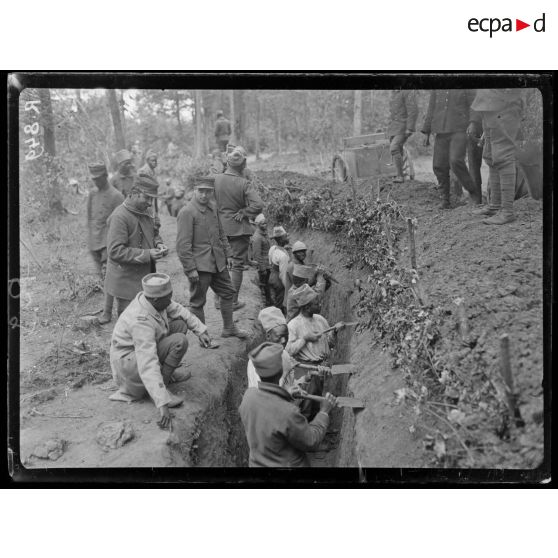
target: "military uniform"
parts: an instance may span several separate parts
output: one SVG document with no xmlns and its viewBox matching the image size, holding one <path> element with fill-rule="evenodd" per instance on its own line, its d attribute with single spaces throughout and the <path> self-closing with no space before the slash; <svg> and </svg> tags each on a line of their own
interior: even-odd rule
<svg viewBox="0 0 558 558">
<path fill-rule="evenodd" d="M 390 122 L 388 130 L 388 135 L 390 139 L 390 150 L 398 177 L 403 177 L 403 146 L 408 138 L 407 131 L 414 132 L 418 115 L 418 108 L 415 90 L 396 90 L 391 93 L 389 105 L 390 113 Z"/>
<path fill-rule="evenodd" d="M 263 231 L 258 227 L 253 234 L 251 243 L 252 247 L 252 257 L 257 263 L 258 277 L 260 290 L 263 296 L 267 306 L 272 305 L 269 281 L 271 266 L 269 260 L 269 255 L 270 243 L 267 231 Z"/>
<path fill-rule="evenodd" d="M 178 366 L 188 347 L 185 335 L 189 329 L 198 336 L 207 331 L 207 327 L 179 303 L 172 301 L 166 309 L 159 313 L 146 299 L 144 293 L 140 292 L 120 316 L 113 331 L 110 349 L 110 362 L 114 380 L 119 385 L 121 394 L 127 395 L 132 399 L 140 399 L 148 393 L 158 408 L 170 402 L 170 396 L 164 384 L 170 379 L 163 376 L 161 364 L 167 364 L 166 370 L 172 371 Z"/>
<path fill-rule="evenodd" d="M 119 299 L 120 310 L 125 304 L 120 301 L 131 301 L 142 289 L 141 279 L 146 275 L 156 271 L 155 263 L 152 259 L 149 250 L 163 243 L 161 237 L 156 233 L 153 218 L 148 214 L 137 211 L 128 205 L 126 201 L 112 213 L 108 223 L 107 248 L 108 254 L 107 271 L 105 281 L 105 291 Z"/>
<path fill-rule="evenodd" d="M 225 152 L 232 132 L 231 125 L 230 121 L 223 116 L 222 116 L 217 119 L 215 124 L 215 128 L 214 133 L 217 146 L 221 152 Z"/>
<path fill-rule="evenodd" d="M 117 190 L 125 197 L 129 194 L 131 190 L 134 183 L 135 171 L 133 166 L 129 174 L 125 175 L 121 174 L 119 170 L 113 175 L 110 181 L 112 187 L 113 187 Z"/>
</svg>

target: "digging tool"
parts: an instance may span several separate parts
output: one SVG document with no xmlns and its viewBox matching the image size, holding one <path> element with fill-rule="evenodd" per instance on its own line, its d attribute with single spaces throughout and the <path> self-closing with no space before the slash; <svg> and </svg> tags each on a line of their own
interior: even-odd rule
<svg viewBox="0 0 558 558">
<path fill-rule="evenodd" d="M 341 397 L 336 397 L 338 407 L 361 409 L 365 408 L 365 404 L 362 400 L 354 398 L 348 397 L 343 397 L 339 396 Z M 308 394 L 304 393 L 293 394 L 294 397 L 306 399 L 314 401 L 321 403 L 327 399 L 325 397 Z"/>
<path fill-rule="evenodd" d="M 356 321 L 354 322 L 340 322 L 342 323 L 344 327 L 355 326 L 359 324 L 361 322 Z M 321 334 L 318 335 L 324 335 L 322 334 L 328 333 L 333 330 L 334 330 L 336 326 L 332 326 L 319 333 Z"/>
<path fill-rule="evenodd" d="M 324 366 L 320 366 L 321 368 L 325 368 L 327 374 L 335 375 L 344 374 L 352 374 L 355 370 L 355 365 L 348 363 L 350 364 L 339 364 L 328 367 Z M 318 365 L 312 365 L 308 364 L 298 363 L 296 367 L 316 372 L 318 371 L 319 367 Z"/>
</svg>

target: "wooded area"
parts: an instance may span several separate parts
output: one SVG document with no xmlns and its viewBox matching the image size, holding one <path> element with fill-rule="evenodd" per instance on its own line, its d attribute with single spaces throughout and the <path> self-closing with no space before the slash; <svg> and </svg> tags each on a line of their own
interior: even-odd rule
<svg viewBox="0 0 558 558">
<path fill-rule="evenodd" d="M 60 186 L 73 178 L 83 185 L 87 180 L 87 163 L 93 160 L 104 160 L 113 171 L 112 157 L 116 151 L 125 148 L 133 152 L 137 165 L 143 164 L 143 156 L 148 149 L 155 149 L 160 155 L 158 173 L 182 180 L 194 161 L 205 158 L 215 147 L 214 128 L 217 110 L 222 110 L 233 125 L 231 143 L 239 143 L 258 159 L 262 154 L 296 152 L 302 157 L 317 155 L 327 165 L 340 145 L 342 137 L 386 130 L 389 118 L 389 90 L 134 90 L 24 89 L 20 99 L 20 160 L 27 163 L 21 169 L 22 198 L 29 208 L 47 208 L 50 212 L 62 211 Z M 528 90 L 527 107 L 524 124 L 524 134 L 531 139 L 541 140 L 542 105 L 538 90 Z M 419 131 L 427 107 L 429 92 L 421 89 L 418 93 L 420 115 L 417 125 Z M 421 151 L 420 133 L 408 140 L 413 149 Z"/>
</svg>

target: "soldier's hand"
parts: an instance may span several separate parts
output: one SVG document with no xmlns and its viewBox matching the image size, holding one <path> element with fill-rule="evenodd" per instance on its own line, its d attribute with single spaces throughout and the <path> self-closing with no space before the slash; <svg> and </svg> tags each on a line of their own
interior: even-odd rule
<svg viewBox="0 0 558 558">
<path fill-rule="evenodd" d="M 322 334 L 308 333 L 304 335 L 304 340 L 307 342 L 315 342 L 319 340 Z"/>
<path fill-rule="evenodd" d="M 161 429 L 168 429 L 172 430 L 172 417 L 168 405 L 163 405 L 160 409 L 160 415 L 161 417 L 157 424 Z"/>
<path fill-rule="evenodd" d="M 290 393 L 293 398 L 300 398 L 304 395 L 307 395 L 307 392 L 303 389 L 302 388 L 299 383 L 297 383 L 289 388 Z"/>
<path fill-rule="evenodd" d="M 337 332 L 345 327 L 345 323 L 341 321 L 342 322 L 337 322 L 334 326 L 334 331 Z"/>
<path fill-rule="evenodd" d="M 207 347 L 211 346 L 211 339 L 208 333 L 206 332 L 203 333 L 199 335 L 199 339 L 203 345 L 203 347 L 207 348 Z"/>
<path fill-rule="evenodd" d="M 430 145 L 430 134 L 423 132 L 423 133 L 425 136 L 423 140 L 423 146 L 425 146 L 425 147 Z"/>
<path fill-rule="evenodd" d="M 233 268 L 234 263 L 234 259 L 232 258 L 227 258 L 227 267 L 229 270 Z"/>
<path fill-rule="evenodd" d="M 161 243 L 157 245 L 157 248 L 165 255 L 167 254 L 169 250 L 167 246 L 165 244 Z"/>
<path fill-rule="evenodd" d="M 330 411 L 336 407 L 337 403 L 337 398 L 330 393 L 328 392 L 325 396 L 325 401 L 322 402 L 320 406 L 320 411 L 329 414 Z"/>
<path fill-rule="evenodd" d="M 319 365 L 318 368 L 317 372 L 321 375 L 325 376 L 327 374 L 331 372 L 331 368 L 330 368 L 326 366 Z"/>
<path fill-rule="evenodd" d="M 187 277 L 191 284 L 194 284 L 198 282 L 199 280 L 199 276 L 197 270 L 193 270 L 188 272 L 187 273 Z"/>
<path fill-rule="evenodd" d="M 162 258 L 164 254 L 157 248 L 151 248 L 153 249 L 149 249 L 151 259 L 156 260 L 158 260 Z"/>
<path fill-rule="evenodd" d="M 244 218 L 244 214 L 242 210 L 240 210 L 233 215 L 233 219 L 238 222 L 241 222 Z"/>
<path fill-rule="evenodd" d="M 406 130 L 405 134 L 408 139 L 414 132 L 411 130 Z"/>
<path fill-rule="evenodd" d="M 478 137 L 478 127 L 476 123 L 474 122 L 470 122 L 467 128 L 466 132 L 468 136 L 473 137 Z"/>
</svg>

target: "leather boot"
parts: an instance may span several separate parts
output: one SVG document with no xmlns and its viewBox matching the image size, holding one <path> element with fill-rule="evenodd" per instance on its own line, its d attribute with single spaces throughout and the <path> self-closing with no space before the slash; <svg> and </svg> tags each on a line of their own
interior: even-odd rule
<svg viewBox="0 0 558 558">
<path fill-rule="evenodd" d="M 491 225 L 503 225 L 514 221 L 515 217 L 513 209 L 513 205 L 515 194 L 515 184 L 516 180 L 515 165 L 511 171 L 506 168 L 506 172 L 500 173 L 501 209 L 497 214 L 487 219 L 483 220 L 483 223 Z"/>
<path fill-rule="evenodd" d="M 215 309 L 220 310 L 220 299 L 218 295 L 216 294 L 214 294 L 214 305 Z"/>
<path fill-rule="evenodd" d="M 394 184 L 395 183 L 400 183 L 404 182 L 403 169 L 403 160 L 401 154 L 394 154 L 393 156 L 393 160 L 397 176 L 393 179 Z"/>
<path fill-rule="evenodd" d="M 500 177 L 500 173 L 493 167 L 489 167 L 489 182 L 488 187 L 490 194 L 489 204 L 488 208 L 494 212 L 500 211 L 502 202 L 501 194 Z"/>
<path fill-rule="evenodd" d="M 221 337 L 225 338 L 230 337 L 237 337 L 243 339 L 248 337 L 248 332 L 247 332 L 236 327 L 233 322 L 233 303 L 232 299 L 221 299 L 221 312 L 223 323 L 223 329 L 221 335 Z"/>
<path fill-rule="evenodd" d="M 190 312 L 196 316 L 201 322 L 205 324 L 205 318 L 204 311 L 203 307 L 189 307 Z"/>
<path fill-rule="evenodd" d="M 481 216 L 492 216 L 496 214 L 497 210 L 492 209 L 488 206 L 484 206 L 482 207 L 476 208 L 471 211 L 471 214 Z"/>
<path fill-rule="evenodd" d="M 233 298 L 233 305 L 238 303 L 238 298 L 243 279 L 243 270 L 231 270 L 230 274 L 231 280 L 232 285 L 235 290 L 235 294 Z"/>
<path fill-rule="evenodd" d="M 449 209 L 451 208 L 450 197 L 450 187 L 449 183 L 444 183 L 440 184 L 440 186 L 441 191 L 442 195 L 442 199 L 441 203 L 439 207 L 441 209 Z"/>
</svg>

